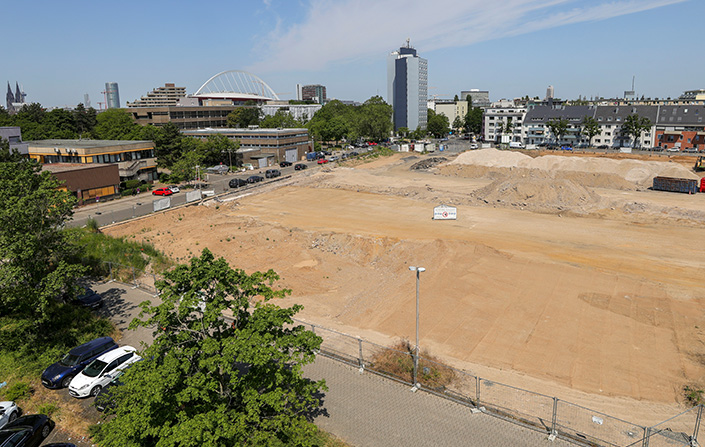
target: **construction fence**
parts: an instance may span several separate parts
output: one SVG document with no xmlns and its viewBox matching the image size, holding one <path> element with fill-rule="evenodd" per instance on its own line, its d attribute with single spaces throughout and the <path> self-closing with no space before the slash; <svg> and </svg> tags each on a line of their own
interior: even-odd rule
<svg viewBox="0 0 705 447">
<path fill-rule="evenodd" d="M 323 339 L 319 354 L 356 367 L 362 372 L 368 371 L 465 405 L 474 411 L 480 411 L 580 445 L 614 447 L 689 447 L 698 446 L 699 428 L 703 412 L 703 405 L 696 406 L 651 427 L 638 425 L 586 407 L 550 396 L 489 380 L 449 366 L 424 356 L 422 351 L 416 364 L 412 347 L 407 343 L 402 342 L 395 348 L 380 345 L 341 332 L 294 319 L 297 324 L 304 325 Z M 155 284 L 159 276 L 116 263 L 105 262 L 105 278 L 129 284 L 153 294 L 158 294 Z M 417 383 L 413 383 L 415 364 Z"/>
<path fill-rule="evenodd" d="M 479 377 L 443 364 L 420 355 L 418 361 L 417 384 L 413 384 L 414 370 L 414 350 L 410 345 L 399 344 L 405 349 L 397 349 L 379 345 L 347 334 L 313 324 L 295 320 L 323 338 L 320 354 L 356 367 L 362 371 L 369 371 L 432 393 L 495 416 L 583 445 L 625 447 L 659 447 L 696 446 L 702 413 L 702 405 L 694 407 L 651 427 L 638 425 L 604 413 L 553 397 Z"/>
</svg>

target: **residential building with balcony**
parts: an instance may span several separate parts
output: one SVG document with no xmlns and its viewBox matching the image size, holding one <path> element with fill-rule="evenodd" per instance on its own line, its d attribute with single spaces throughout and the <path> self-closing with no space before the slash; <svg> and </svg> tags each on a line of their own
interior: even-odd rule
<svg viewBox="0 0 705 447">
<path fill-rule="evenodd" d="M 652 147 L 654 141 L 655 125 L 659 110 L 658 106 L 638 105 L 628 105 L 624 106 L 601 106 L 595 107 L 595 112 L 593 116 L 600 125 L 600 132 L 592 140 L 592 145 L 597 147 L 602 146 L 606 146 L 609 148 L 634 147 L 635 143 L 630 136 L 625 133 L 623 127 L 625 121 L 629 115 L 635 114 L 639 116 L 648 118 L 652 125 L 646 130 L 641 133 L 638 143 L 639 147 Z"/>
<path fill-rule="evenodd" d="M 701 105 L 670 105 L 658 107 L 658 113 L 653 125 L 654 146 L 664 149 L 675 149 L 686 152 L 705 152 L 705 106 Z"/>
<path fill-rule="evenodd" d="M 524 124 L 527 111 L 526 107 L 501 107 L 497 108 L 488 108 L 484 110 L 483 119 L 483 139 L 487 142 L 503 143 L 518 142 L 524 142 L 525 138 L 525 131 Z M 511 127 L 507 131 L 507 125 Z"/>
<path fill-rule="evenodd" d="M 172 83 L 166 83 L 163 87 L 159 87 L 153 90 L 132 103 L 128 102 L 127 105 L 128 108 L 141 107 L 148 107 L 171 106 L 176 105 L 180 99 L 186 97 L 186 87 L 177 87 Z"/>
</svg>

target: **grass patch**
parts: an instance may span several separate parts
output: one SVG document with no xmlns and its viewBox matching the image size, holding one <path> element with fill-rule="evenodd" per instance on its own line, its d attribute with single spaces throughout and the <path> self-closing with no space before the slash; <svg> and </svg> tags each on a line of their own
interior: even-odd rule
<svg viewBox="0 0 705 447">
<path fill-rule="evenodd" d="M 407 340 L 401 340 L 388 349 L 379 350 L 372 357 L 369 368 L 397 377 L 409 383 L 413 383 L 414 349 Z M 455 378 L 455 371 L 451 368 L 442 364 L 439 359 L 422 350 L 420 353 L 418 369 L 418 382 L 426 388 L 442 391 L 447 386 L 452 383 Z"/>
<path fill-rule="evenodd" d="M 107 262 L 113 263 L 113 276 L 120 278 L 121 273 L 124 277 L 129 274 L 131 280 L 132 268 L 136 271 L 145 271 L 150 270 L 155 273 L 159 273 L 171 267 L 173 263 L 166 255 L 154 248 L 154 246 L 146 242 L 139 243 L 122 238 L 115 238 L 87 228 L 80 228 L 67 230 L 81 250 L 81 262 L 91 268 L 93 276 L 100 277 L 108 276 L 111 272 Z"/>
</svg>

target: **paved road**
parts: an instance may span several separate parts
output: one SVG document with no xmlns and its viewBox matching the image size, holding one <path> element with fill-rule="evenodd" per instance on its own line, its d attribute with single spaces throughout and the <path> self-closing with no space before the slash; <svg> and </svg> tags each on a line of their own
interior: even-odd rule
<svg viewBox="0 0 705 447">
<path fill-rule="evenodd" d="M 527 429 L 495 417 L 481 413 L 473 414 L 469 408 L 424 392 L 412 393 L 409 387 L 367 372 L 360 374 L 356 369 L 320 355 L 314 363 L 303 368 L 306 376 L 315 380 L 325 379 L 329 388 L 323 398 L 324 413 L 314 420 L 319 427 L 339 437 L 354 446 L 474 446 L 478 447 L 567 446 L 572 444 L 559 440 L 548 442 L 546 434 Z M 140 312 L 138 304 L 146 300 L 159 300 L 147 292 L 116 282 L 94 284 L 93 288 L 104 296 L 105 304 L 101 312 L 113 320 L 118 328 L 124 332 L 118 344 L 138 347 L 152 340 L 151 330 L 143 328 L 133 331 L 127 329 L 129 324 Z M 88 439 L 71 439 L 62 426 L 58 425 L 45 442 L 72 442 L 79 446 L 91 446 Z M 99 415 L 92 407 L 92 398 L 80 400 L 86 417 L 97 422 Z M 72 399 L 65 390 L 56 390 L 68 399 Z"/>
</svg>

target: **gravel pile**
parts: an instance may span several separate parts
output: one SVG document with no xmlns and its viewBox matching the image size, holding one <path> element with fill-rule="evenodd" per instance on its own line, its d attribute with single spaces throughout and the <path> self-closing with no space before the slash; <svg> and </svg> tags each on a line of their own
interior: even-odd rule
<svg viewBox="0 0 705 447">
<path fill-rule="evenodd" d="M 442 157 L 431 157 L 418 162 L 414 164 L 410 167 L 410 170 L 425 170 L 434 167 L 439 164 L 447 161 L 447 159 Z"/>
</svg>

